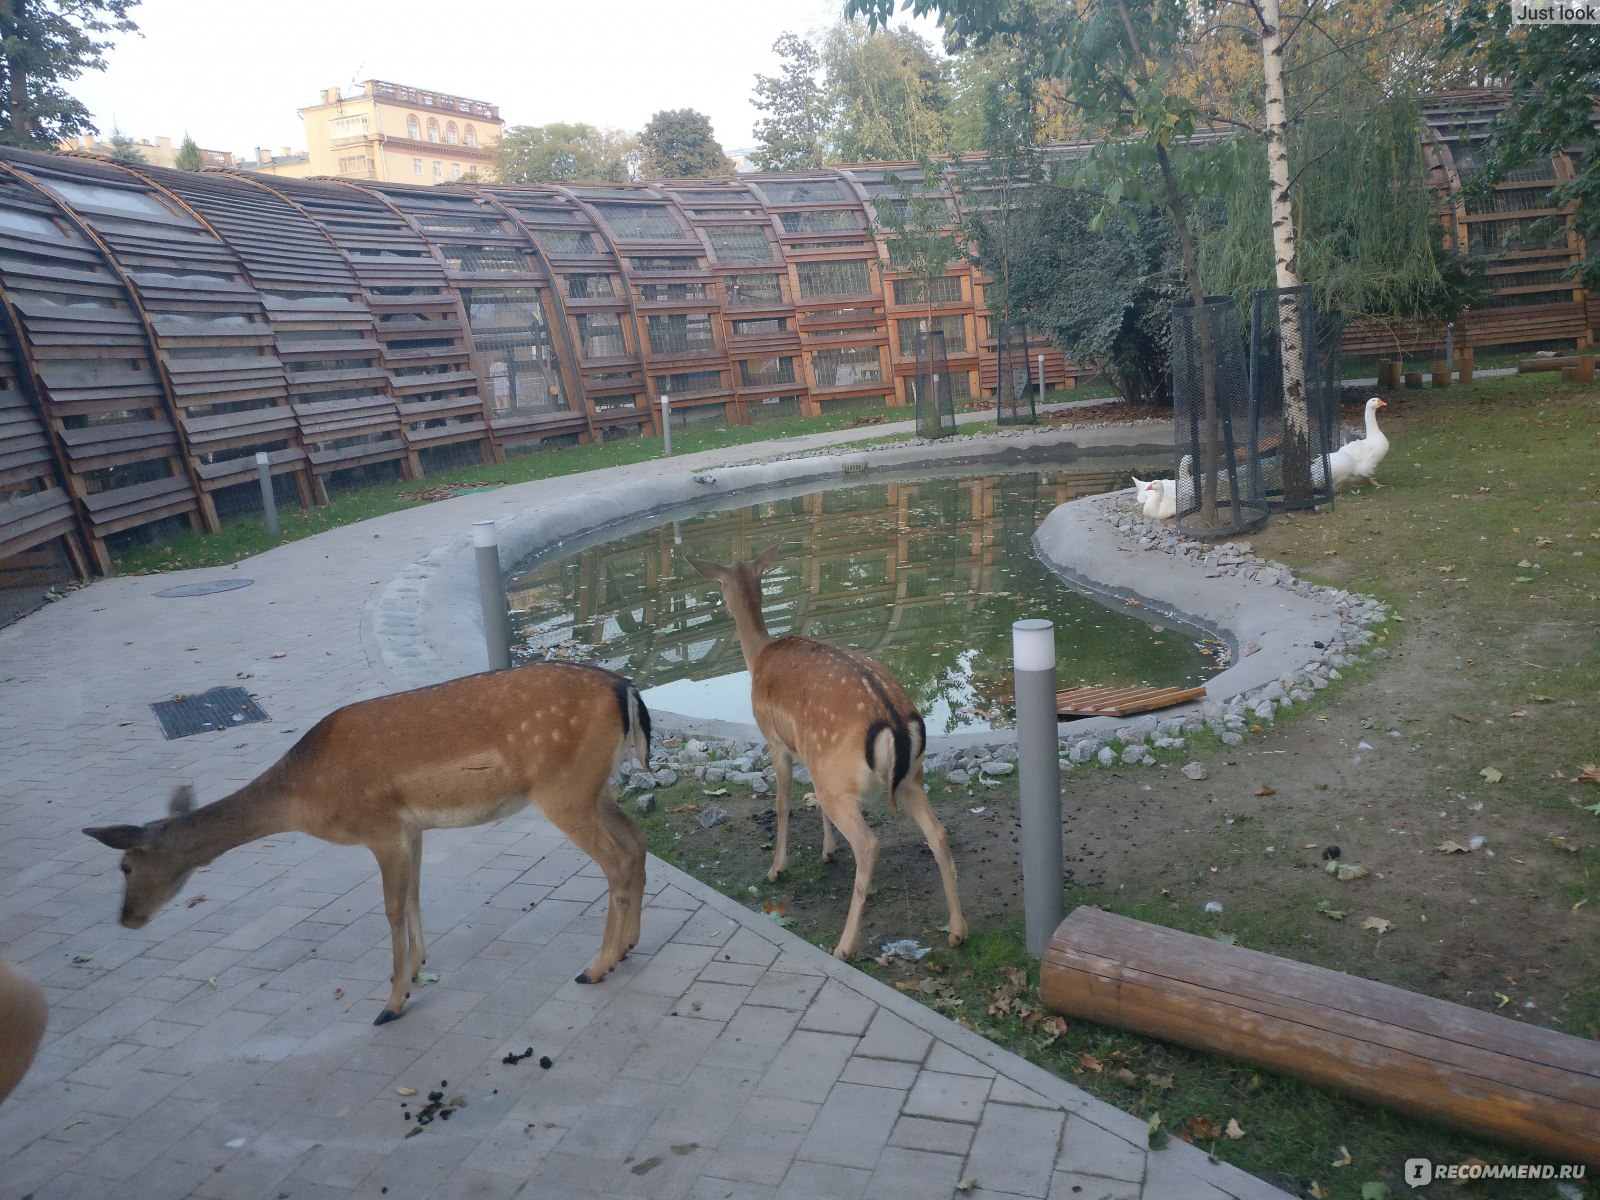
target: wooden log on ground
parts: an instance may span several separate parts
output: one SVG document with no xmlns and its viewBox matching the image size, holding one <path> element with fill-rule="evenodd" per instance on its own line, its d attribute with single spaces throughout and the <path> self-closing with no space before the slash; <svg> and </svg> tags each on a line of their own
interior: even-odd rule
<svg viewBox="0 0 1600 1200">
<path fill-rule="evenodd" d="M 1474 353 L 1469 347 L 1461 351 L 1459 357 L 1459 379 L 1461 384 L 1466 385 L 1472 383 L 1474 372 Z"/>
<path fill-rule="evenodd" d="M 1577 366 L 1579 359 L 1574 355 L 1560 356 L 1519 360 L 1517 367 L 1518 373 L 1532 373 L 1548 371 L 1562 371 L 1569 367 Z"/>
<path fill-rule="evenodd" d="M 1452 380 L 1452 372 L 1446 360 L 1442 359 L 1434 359 L 1431 364 L 1431 378 L 1432 386 L 1436 388 L 1442 388 L 1451 386 Z"/>
<path fill-rule="evenodd" d="M 1420 389 L 1422 385 L 1423 373 L 1419 370 L 1415 371 L 1408 371 L 1404 373 L 1404 387 L 1408 389 Z"/>
<path fill-rule="evenodd" d="M 1562 374 L 1564 381 L 1582 383 L 1593 383 L 1595 379 L 1595 364 L 1596 360 L 1594 356 L 1579 356 L 1574 365 L 1563 369 Z"/>
<path fill-rule="evenodd" d="M 1058 926 L 1042 963 L 1040 992 L 1043 1005 L 1052 1010 L 1213 1052 L 1312 1081 L 1357 1098 L 1539 1150 L 1559 1161 L 1600 1164 L 1600 1044 L 1345 974 L 1229 945 L 1081 906 Z"/>
</svg>

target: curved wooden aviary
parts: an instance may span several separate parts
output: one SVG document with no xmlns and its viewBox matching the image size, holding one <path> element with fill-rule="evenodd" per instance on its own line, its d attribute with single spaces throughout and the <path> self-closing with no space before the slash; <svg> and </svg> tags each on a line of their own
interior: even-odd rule
<svg viewBox="0 0 1600 1200">
<path fill-rule="evenodd" d="M 1080 906 L 1058 926 L 1041 966 L 1041 1001 L 1052 1010 L 1164 1039 L 1294 1075 L 1371 1102 L 1539 1150 L 1561 1161 L 1600 1164 L 1600 1044 L 1344 974 Z"/>
<path fill-rule="evenodd" d="M 951 160 L 931 179 L 914 163 L 865 164 L 806 172 L 598 185 L 412 187 L 364 179 L 304 180 L 226 170 L 174 171 L 83 154 L 0 150 L 0 595 L 31 580 L 105 572 L 122 547 L 261 510 L 254 455 L 266 453 L 283 503 L 321 503 L 329 490 L 432 473 L 537 448 L 661 431 L 660 397 L 670 395 L 673 426 L 733 423 L 914 402 L 916 338 L 927 328 L 943 332 L 955 397 L 991 395 L 998 379 L 985 276 L 961 260 L 932 282 L 897 269 L 886 213 L 919 198 L 952 229 L 997 207 L 995 175 L 980 156 Z M 1482 197 L 1461 194 L 1503 95 L 1465 91 L 1425 103 L 1423 138 L 1456 243 L 1487 263 L 1494 299 L 1456 324 L 1455 346 L 1592 340 L 1600 305 L 1563 274 L 1580 250 L 1548 192 L 1573 169 L 1564 156 L 1534 165 Z M 1351 326 L 1346 351 L 1380 353 L 1441 348 L 1444 329 Z M 1034 334 L 1024 352 L 1049 385 L 1071 385 L 1083 372 Z M 1069 167 L 1083 145 L 1045 146 L 1046 162 Z"/>
</svg>

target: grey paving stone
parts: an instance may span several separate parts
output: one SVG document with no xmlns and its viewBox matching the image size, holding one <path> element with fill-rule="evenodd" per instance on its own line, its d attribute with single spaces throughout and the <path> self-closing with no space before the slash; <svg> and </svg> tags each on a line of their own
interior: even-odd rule
<svg viewBox="0 0 1600 1200">
<path fill-rule="evenodd" d="M 913 1150 L 952 1154 L 964 1156 L 970 1148 L 976 1128 L 973 1124 L 951 1122 L 901 1115 L 890 1136 L 891 1145 Z"/>
<path fill-rule="evenodd" d="M 864 1035 L 878 1007 L 858 991 L 832 979 L 828 979 L 801 1018 L 801 1028 L 820 1032 L 859 1035 Z"/>
<path fill-rule="evenodd" d="M 800 1148 L 798 1158 L 810 1161 L 871 1169 L 876 1166 L 898 1115 L 900 1094 L 869 1086 L 840 1083 L 830 1093 Z"/>
<path fill-rule="evenodd" d="M 967 1176 L 982 1180 L 986 1188 L 1025 1196 L 1045 1197 L 1048 1193 L 1065 1118 L 1062 1114 L 1015 1106 L 989 1104 L 975 1135 L 965 1170 Z"/>
<path fill-rule="evenodd" d="M 810 1162 L 796 1161 L 778 1188 L 776 1195 L 777 1200 L 861 1200 L 871 1180 L 871 1172 L 862 1169 Z"/>
<path fill-rule="evenodd" d="M 1080 1175 L 1105 1176 L 1116 1180 L 1136 1182 L 1143 1178 L 1147 1153 L 1143 1147 L 1105 1130 L 1080 1117 L 1068 1116 L 1056 1162 L 1058 1172 Z"/>
<path fill-rule="evenodd" d="M 759 1092 L 764 1095 L 821 1103 L 841 1076 L 858 1043 L 857 1038 L 800 1030 L 791 1036 L 763 1077 Z"/>
<path fill-rule="evenodd" d="M 1142 1200 L 1140 1184 L 1100 1177 L 1058 1171 L 1053 1175 L 1047 1200 Z"/>
<path fill-rule="evenodd" d="M 904 1106 L 905 1115 L 925 1117 L 946 1121 L 961 1121 L 976 1124 L 984 1114 L 991 1084 L 988 1079 L 923 1070 L 918 1074 Z"/>
<path fill-rule="evenodd" d="M 885 1058 L 922 1064 L 933 1042 L 931 1035 L 888 1009 L 880 1008 L 874 1015 L 865 1035 L 860 1042 L 858 1053 L 865 1057 Z"/>
<path fill-rule="evenodd" d="M 891 1146 L 883 1151 L 865 1194 L 865 1200 L 927 1200 L 931 1197 L 959 1196 L 955 1189 L 962 1180 L 961 1172 L 962 1160 L 958 1155 L 920 1152 L 906 1148 Z"/>
</svg>

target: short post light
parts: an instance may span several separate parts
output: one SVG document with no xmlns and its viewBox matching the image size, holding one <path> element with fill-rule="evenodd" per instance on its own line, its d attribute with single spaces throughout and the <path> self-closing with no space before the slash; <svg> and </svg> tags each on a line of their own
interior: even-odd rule
<svg viewBox="0 0 1600 1200">
<path fill-rule="evenodd" d="M 1026 947 L 1032 957 L 1042 958 L 1062 917 L 1063 868 L 1058 721 L 1056 701 L 1056 664 L 1053 624 L 1047 619 L 1024 619 L 1013 623 L 1016 723 L 1019 757 L 1019 788 Z"/>
<path fill-rule="evenodd" d="M 511 667 L 511 627 L 504 582 L 501 572 L 495 523 L 491 519 L 472 522 L 472 535 L 475 548 L 488 666 L 492 671 Z"/>
<path fill-rule="evenodd" d="M 274 537 L 279 534 L 279 523 L 277 515 L 269 454 L 263 451 L 254 453 L 262 499 L 267 536 Z"/>
</svg>

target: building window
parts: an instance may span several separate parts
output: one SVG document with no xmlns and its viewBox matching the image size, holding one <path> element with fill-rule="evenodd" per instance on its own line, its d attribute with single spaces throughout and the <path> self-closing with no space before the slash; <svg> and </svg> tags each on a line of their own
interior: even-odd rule
<svg viewBox="0 0 1600 1200">
<path fill-rule="evenodd" d="M 338 172 L 342 175 L 359 175 L 364 176 L 368 174 L 369 160 L 365 154 L 352 156 L 340 157 L 338 161 Z"/>
<path fill-rule="evenodd" d="M 459 143 L 459 137 L 457 128 L 454 122 L 448 122 L 445 131 L 445 139 L 448 144 L 455 145 Z"/>
<path fill-rule="evenodd" d="M 928 281 L 921 279 L 898 279 L 893 282 L 894 301 L 897 306 L 905 306 L 917 303 L 927 303 L 929 299 Z M 931 299 L 933 303 L 959 303 L 962 299 L 962 285 L 960 276 L 947 276 L 933 281 Z"/>
<path fill-rule="evenodd" d="M 745 336 L 782 333 L 788 331 L 788 319 L 783 317 L 742 320 L 735 320 L 731 322 L 732 333 L 736 336 Z"/>
<path fill-rule="evenodd" d="M 414 175 L 419 177 L 424 174 L 424 166 L 422 158 L 412 158 Z"/>
<path fill-rule="evenodd" d="M 906 357 L 919 353 L 919 334 L 930 329 L 944 333 L 945 339 L 945 349 L 947 353 L 965 352 L 967 347 L 964 317 L 957 315 L 935 316 L 930 324 L 928 317 L 899 319 L 897 323 L 901 354 Z"/>
<path fill-rule="evenodd" d="M 421 129 L 419 119 L 415 114 L 408 114 L 407 119 L 407 135 L 410 140 L 420 140 L 421 136 Z"/>
<path fill-rule="evenodd" d="M 665 301 L 685 301 L 706 300 L 708 296 L 705 284 L 696 282 L 670 282 L 665 284 L 651 283 L 642 283 L 638 287 L 640 301 L 650 302 Z"/>
<path fill-rule="evenodd" d="M 815 352 L 811 361 L 818 388 L 848 387 L 867 382 L 882 382 L 881 360 L 876 346 L 834 348 Z"/>
<path fill-rule="evenodd" d="M 469 124 L 465 126 L 464 135 L 464 145 L 474 148 L 478 146 L 477 134 L 474 126 Z"/>
<path fill-rule="evenodd" d="M 872 290 L 868 263 L 864 260 L 851 261 L 804 263 L 798 264 L 797 273 L 800 294 L 805 297 L 866 294 Z"/>
<path fill-rule="evenodd" d="M 572 298 L 586 298 L 609 297 L 614 295 L 611 276 L 602 274 L 571 274 L 566 277 L 568 296 Z"/>
<path fill-rule="evenodd" d="M 368 119 L 366 115 L 337 118 L 332 121 L 330 127 L 331 137 L 335 140 L 354 137 L 365 137 L 368 131 Z"/>
<path fill-rule="evenodd" d="M 427 141 L 434 143 L 439 142 L 439 128 L 436 120 L 430 117 L 427 126 Z"/>
<path fill-rule="evenodd" d="M 759 263 L 773 261 L 774 257 L 772 247 L 761 226 L 748 224 L 731 225 L 707 225 L 705 230 L 720 263 Z"/>
<path fill-rule="evenodd" d="M 460 179 L 462 173 L 461 170 L 461 165 L 458 163 L 451 163 L 451 177 L 454 181 Z"/>
<path fill-rule="evenodd" d="M 654 377 L 657 394 L 666 394 L 674 396 L 726 390 L 725 375 L 719 371 L 697 371 Z"/>
<path fill-rule="evenodd" d="M 747 308 L 780 305 L 784 303 L 783 292 L 779 275 L 775 273 L 738 274 L 727 277 L 725 284 L 728 294 L 728 303 L 731 308 Z"/>
<path fill-rule="evenodd" d="M 648 331 L 652 353 L 659 355 L 686 353 L 715 350 L 715 344 L 709 318 L 704 314 L 670 314 L 666 315 L 649 315 L 648 320 Z"/>
<path fill-rule="evenodd" d="M 435 180 L 443 180 L 443 167 L 440 161 L 435 160 L 432 164 L 433 170 L 433 176 Z"/>
<path fill-rule="evenodd" d="M 742 386 L 746 387 L 767 385 L 790 384 L 795 383 L 794 358 L 787 356 L 774 356 L 751 360 L 743 360 L 739 363 Z"/>
<path fill-rule="evenodd" d="M 581 346 L 582 357 L 587 361 L 626 356 L 627 351 L 619 314 L 612 313 L 578 314 L 576 320 Z"/>
</svg>

